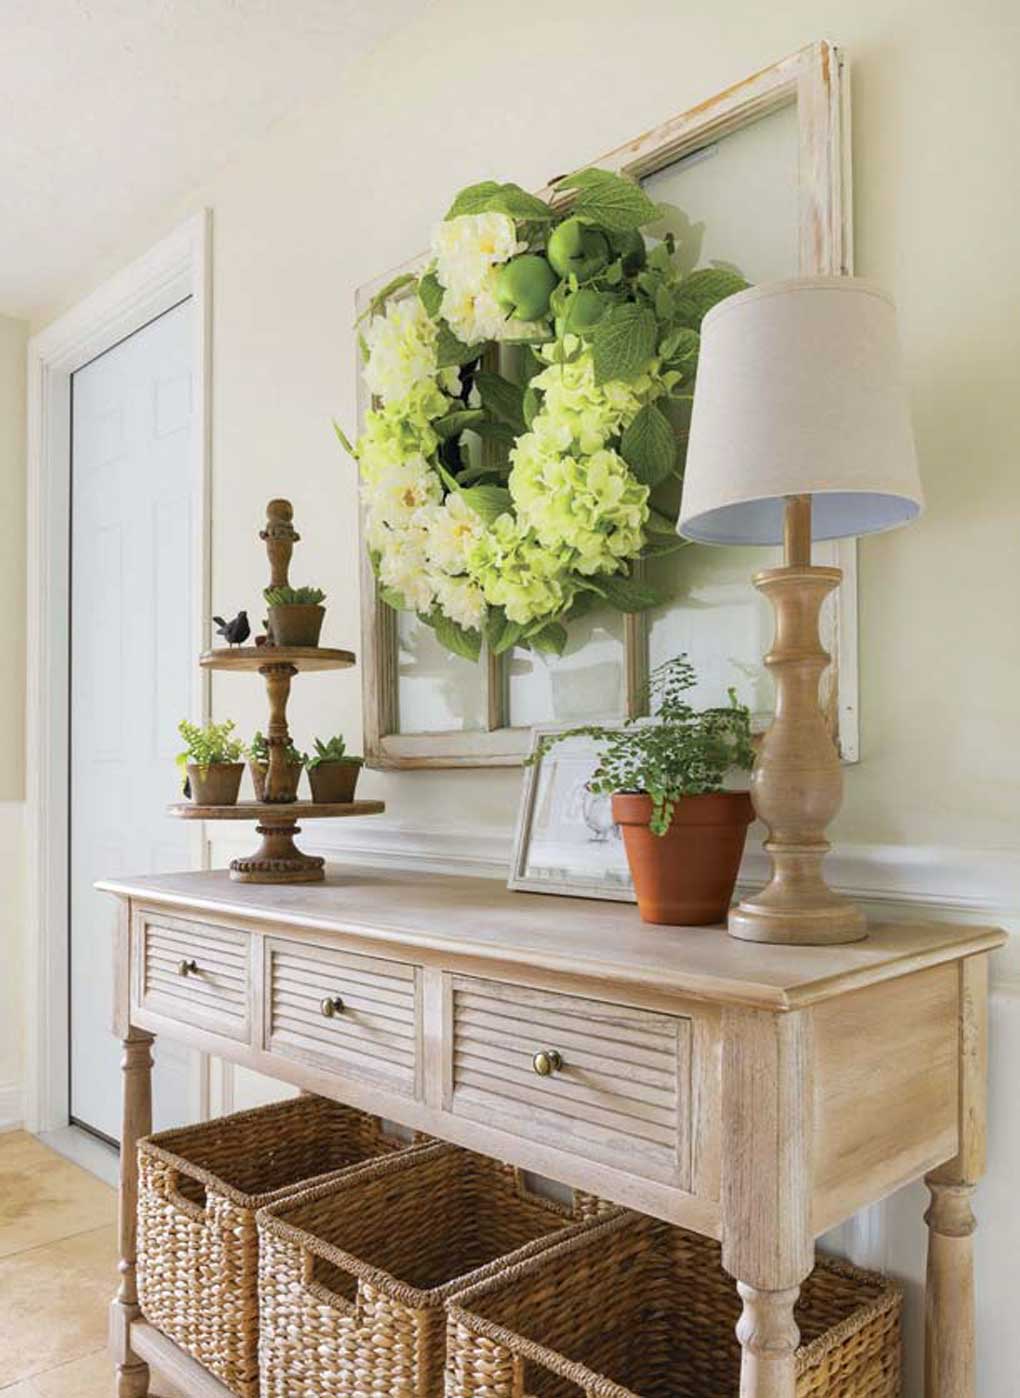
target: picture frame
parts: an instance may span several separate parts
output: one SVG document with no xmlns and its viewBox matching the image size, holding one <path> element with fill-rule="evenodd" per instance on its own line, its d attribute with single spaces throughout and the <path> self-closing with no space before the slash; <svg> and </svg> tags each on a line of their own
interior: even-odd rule
<svg viewBox="0 0 1020 1398">
<path fill-rule="evenodd" d="M 445 654 L 431 631 L 410 614 L 397 614 L 379 598 L 362 524 L 361 552 L 362 672 L 365 759 L 368 766 L 393 770 L 520 765 L 530 748 L 532 727 L 549 721 L 591 722 L 594 717 L 577 698 L 605 707 L 605 686 L 613 687 L 617 720 L 642 715 L 648 670 L 665 657 L 689 649 L 705 672 L 707 692 L 696 697 L 705 704 L 714 702 L 740 670 L 757 732 L 769 727 L 772 686 L 760 660 L 771 639 L 771 619 L 756 599 L 748 574 L 770 563 L 764 550 L 751 560 L 732 554 L 727 565 L 717 561 L 727 551 L 713 548 L 712 579 L 683 577 L 682 588 L 689 610 L 678 604 L 669 617 L 617 613 L 600 629 L 576 622 L 578 648 L 558 661 L 517 650 L 473 662 Z M 790 113 L 792 172 L 786 251 L 790 268 L 780 275 L 849 274 L 852 269 L 850 182 L 849 68 L 845 57 L 833 44 L 820 40 L 588 163 L 647 182 L 656 200 L 667 176 L 684 165 L 700 174 L 722 171 L 723 162 L 710 160 L 746 134 Z M 857 594 L 857 548 L 855 539 L 816 545 L 816 562 L 841 568 L 844 583 L 822 613 L 823 643 L 833 658 L 821 683 L 821 701 L 843 761 L 856 762 L 859 749 Z M 420 271 L 428 260 L 424 253 L 358 289 L 358 316 L 393 275 Z M 724 639 L 705 656 L 706 617 L 713 606 L 725 614 Z M 557 206 L 569 205 L 572 195 L 550 183 L 537 193 Z M 358 365 L 359 426 L 371 404 Z"/>
<path fill-rule="evenodd" d="M 585 787 L 598 762 L 598 744 L 588 736 L 565 739 L 524 769 L 508 887 L 512 891 L 534 892 L 634 903 L 636 899 L 619 827 L 612 821 L 610 794 L 586 792 Z M 568 732 L 573 725 L 541 725 L 534 728 L 531 756 L 540 750 L 543 737 Z"/>
</svg>

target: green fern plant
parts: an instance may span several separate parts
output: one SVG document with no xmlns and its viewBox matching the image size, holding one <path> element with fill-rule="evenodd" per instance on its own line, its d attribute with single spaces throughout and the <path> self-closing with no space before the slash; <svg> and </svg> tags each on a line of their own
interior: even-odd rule
<svg viewBox="0 0 1020 1398">
<path fill-rule="evenodd" d="M 696 671 L 684 653 L 658 666 L 649 677 L 647 693 L 654 720 L 632 719 L 617 729 L 590 725 L 543 737 L 525 765 L 533 765 L 557 743 L 571 737 L 585 736 L 594 739 L 601 749 L 598 764 L 588 784 L 591 791 L 608 794 L 641 792 L 651 797 L 653 809 L 650 828 L 658 836 L 667 834 L 675 805 L 682 797 L 721 792 L 727 772 L 732 769 L 750 770 L 754 763 L 749 710 L 737 700 L 735 689 L 728 690 L 728 706 L 696 710 L 687 702 L 686 694 L 696 683 Z"/>
<path fill-rule="evenodd" d="M 178 754 L 176 760 L 178 768 L 185 772 L 189 764 L 205 770 L 214 765 L 235 763 L 241 759 L 244 747 L 240 740 L 232 736 L 235 728 L 235 722 L 229 719 L 220 724 L 210 722 L 204 728 L 182 719 L 177 730 L 186 743 L 186 749 Z"/>
<path fill-rule="evenodd" d="M 321 589 L 314 587 L 304 587 L 294 588 L 287 587 L 267 587 L 264 591 L 263 595 L 266 602 L 270 607 L 277 606 L 302 605 L 320 605 L 324 602 L 326 595 Z"/>
</svg>

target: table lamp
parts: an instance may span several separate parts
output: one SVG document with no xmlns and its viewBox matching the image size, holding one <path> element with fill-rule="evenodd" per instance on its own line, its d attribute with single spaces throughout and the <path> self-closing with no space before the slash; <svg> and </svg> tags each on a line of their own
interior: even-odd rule
<svg viewBox="0 0 1020 1398">
<path fill-rule="evenodd" d="M 820 643 L 819 616 L 825 597 L 841 583 L 840 569 L 811 565 L 811 542 L 889 530 L 915 518 L 923 506 L 892 302 L 879 288 L 855 278 L 811 277 L 756 286 L 719 303 L 704 318 L 678 532 L 695 542 L 723 545 L 784 545 L 784 566 L 759 572 L 753 581 L 776 611 L 775 639 L 764 661 L 777 682 L 775 720 L 761 742 L 751 782 L 752 803 L 769 832 L 764 846 L 772 860 L 772 878 L 762 891 L 741 901 L 729 914 L 729 931 L 735 937 L 759 942 L 814 945 L 854 942 L 866 936 L 866 920 L 857 905 L 828 888 L 822 862 L 830 847 L 824 832 L 843 801 L 839 756 L 818 701 L 819 681 L 830 659 Z"/>
</svg>

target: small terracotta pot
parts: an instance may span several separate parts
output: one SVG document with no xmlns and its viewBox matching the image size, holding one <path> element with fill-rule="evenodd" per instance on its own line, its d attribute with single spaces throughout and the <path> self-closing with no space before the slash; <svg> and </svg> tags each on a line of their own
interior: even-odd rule
<svg viewBox="0 0 1020 1398">
<path fill-rule="evenodd" d="M 268 763 L 261 763 L 249 760 L 249 769 L 251 776 L 256 800 L 263 802 L 266 798 L 266 786 L 268 774 Z M 288 780 L 283 792 L 283 799 L 292 800 L 296 798 L 298 788 L 303 767 L 301 763 L 288 763 L 286 773 Z"/>
<path fill-rule="evenodd" d="M 313 802 L 324 804 L 345 803 L 353 801 L 356 787 L 363 763 L 361 757 L 348 760 L 321 763 L 309 769 L 309 778 Z"/>
<path fill-rule="evenodd" d="M 613 817 L 621 827 L 641 917 L 647 923 L 694 926 L 723 923 L 731 902 L 749 826 L 755 815 L 748 791 L 715 793 L 682 798 L 676 803 L 670 827 L 665 836 L 656 836 L 649 827 L 652 811 L 651 797 L 640 793 L 618 793 L 612 797 Z"/>
<path fill-rule="evenodd" d="M 301 646 L 314 647 L 318 646 L 326 609 L 320 605 L 306 604 L 271 605 L 268 609 L 270 631 L 274 646 Z"/>
<path fill-rule="evenodd" d="M 244 762 L 214 764 L 204 767 L 188 763 L 187 769 L 191 790 L 191 798 L 197 805 L 233 805 L 237 803 L 241 781 L 244 771 Z"/>
</svg>

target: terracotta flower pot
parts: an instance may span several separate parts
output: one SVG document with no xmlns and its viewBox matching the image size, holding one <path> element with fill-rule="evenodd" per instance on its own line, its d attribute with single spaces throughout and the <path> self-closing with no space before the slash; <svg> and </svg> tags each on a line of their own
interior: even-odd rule
<svg viewBox="0 0 1020 1398">
<path fill-rule="evenodd" d="M 266 785 L 268 773 L 268 763 L 261 763 L 249 760 L 249 767 L 256 799 L 261 802 L 266 799 Z M 286 773 L 288 780 L 284 790 L 284 798 L 290 800 L 295 799 L 300 781 L 303 765 L 299 763 L 288 763 Z"/>
<path fill-rule="evenodd" d="M 311 604 L 272 605 L 268 609 L 269 624 L 273 642 L 277 646 L 318 646 L 325 612 L 324 606 Z"/>
<path fill-rule="evenodd" d="M 345 803 L 353 801 L 357 783 L 363 763 L 361 757 L 348 760 L 329 762 L 322 762 L 308 770 L 313 802 L 324 804 Z"/>
<path fill-rule="evenodd" d="M 244 771 L 244 762 L 212 764 L 206 767 L 188 763 L 187 771 L 191 789 L 191 798 L 197 805 L 233 805 L 237 803 L 241 781 Z"/>
<path fill-rule="evenodd" d="M 649 827 L 652 811 L 652 799 L 644 794 L 617 793 L 612 798 L 614 820 L 620 825 L 642 920 L 649 923 L 691 926 L 722 923 L 730 905 L 749 826 L 755 814 L 747 791 L 714 793 L 683 798 L 676 803 L 670 827 L 665 836 L 656 836 Z"/>
</svg>

